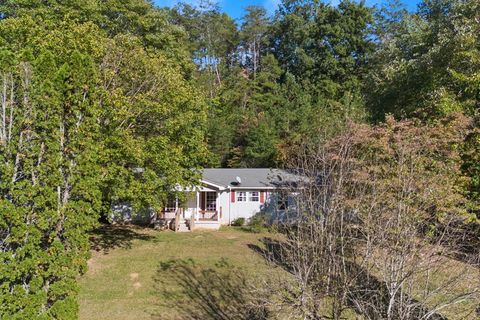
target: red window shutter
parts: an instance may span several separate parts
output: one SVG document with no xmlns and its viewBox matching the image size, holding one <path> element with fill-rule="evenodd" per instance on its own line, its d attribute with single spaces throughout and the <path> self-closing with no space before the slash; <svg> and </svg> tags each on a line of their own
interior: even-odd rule
<svg viewBox="0 0 480 320">
<path fill-rule="evenodd" d="M 231 197 L 231 202 L 234 203 L 235 201 L 235 191 L 233 190 L 230 191 Z"/>
<path fill-rule="evenodd" d="M 265 201 L 265 193 L 266 192 L 262 191 L 260 193 L 260 203 L 264 203 Z"/>
</svg>

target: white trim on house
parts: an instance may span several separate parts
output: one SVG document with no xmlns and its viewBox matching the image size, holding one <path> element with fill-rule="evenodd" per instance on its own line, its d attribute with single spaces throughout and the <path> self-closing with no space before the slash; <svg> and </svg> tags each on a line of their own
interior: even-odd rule
<svg viewBox="0 0 480 320">
<path fill-rule="evenodd" d="M 200 179 L 201 183 L 209 185 L 214 187 L 218 189 L 219 190 L 225 190 L 226 188 L 226 187 L 219 185 L 205 179 Z"/>
<path fill-rule="evenodd" d="M 277 190 L 280 188 L 272 187 L 240 187 L 234 186 L 236 187 L 231 187 L 232 190 Z"/>
</svg>

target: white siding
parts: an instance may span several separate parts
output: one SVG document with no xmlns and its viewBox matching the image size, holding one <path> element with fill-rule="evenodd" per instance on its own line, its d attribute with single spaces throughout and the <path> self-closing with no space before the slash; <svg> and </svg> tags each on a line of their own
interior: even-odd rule
<svg viewBox="0 0 480 320">
<path fill-rule="evenodd" d="M 257 213 L 265 210 L 265 206 L 269 199 L 271 194 L 269 192 L 265 192 L 265 203 L 260 203 L 260 194 L 261 190 L 249 189 L 251 190 L 234 190 L 235 194 L 235 202 L 231 202 L 231 196 L 229 190 L 223 191 L 220 195 L 219 200 L 223 208 L 222 223 L 224 224 L 228 224 L 234 220 L 241 217 L 248 219 L 252 217 Z M 254 191 L 259 193 L 259 201 L 254 202 L 250 201 L 248 193 Z M 247 201 L 238 202 L 238 192 L 247 192 Z"/>
<path fill-rule="evenodd" d="M 231 202 L 231 191 L 227 189 L 222 191 L 217 191 L 217 210 L 221 217 L 220 220 L 222 224 L 228 224 L 238 218 L 242 217 L 246 219 L 249 219 L 259 212 L 272 211 L 271 206 L 277 204 L 273 193 L 269 192 L 265 192 L 264 203 L 260 203 L 260 194 L 261 190 L 250 189 L 248 190 L 234 190 L 235 194 L 235 202 Z M 195 192 L 190 192 L 187 198 L 185 214 L 185 219 L 189 219 L 196 209 L 197 204 Z M 243 202 L 239 202 L 237 199 L 239 191 L 247 192 L 247 201 Z M 259 193 L 259 201 L 251 202 L 248 193 L 254 191 Z"/>
</svg>

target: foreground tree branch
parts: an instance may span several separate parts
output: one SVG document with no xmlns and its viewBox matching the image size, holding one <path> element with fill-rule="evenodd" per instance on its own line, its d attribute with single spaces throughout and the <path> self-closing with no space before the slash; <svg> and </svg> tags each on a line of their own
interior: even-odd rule
<svg viewBox="0 0 480 320">
<path fill-rule="evenodd" d="M 457 226 L 470 220 L 467 201 L 462 194 L 463 179 L 460 168 L 460 155 L 457 147 L 467 132 L 468 120 L 461 115 L 445 119 L 439 125 L 427 125 L 412 121 L 397 122 L 389 118 L 387 123 L 373 128 L 363 125 L 350 124 L 345 133 L 318 146 L 303 145 L 289 166 L 305 177 L 299 192 L 296 186 L 289 192 L 295 194 L 297 213 L 281 226 L 286 239 L 278 243 L 275 262 L 283 264 L 296 280 L 296 288 L 290 301 L 303 319 L 340 318 L 349 312 L 355 311 L 368 319 L 443 319 L 443 315 L 461 314 L 465 316 L 474 312 L 480 289 L 479 259 L 478 250 L 462 261 L 454 260 L 461 237 Z"/>
</svg>

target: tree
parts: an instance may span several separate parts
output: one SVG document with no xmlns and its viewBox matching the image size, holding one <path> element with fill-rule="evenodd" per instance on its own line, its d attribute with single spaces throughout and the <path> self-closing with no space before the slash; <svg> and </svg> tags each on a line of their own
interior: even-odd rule
<svg viewBox="0 0 480 320">
<path fill-rule="evenodd" d="M 359 88 L 361 77 L 366 67 L 366 58 L 373 48 L 369 35 L 369 25 L 372 21 L 371 10 L 363 5 L 343 0 L 336 8 L 316 1 L 285 1 L 281 10 L 275 21 L 272 41 L 273 51 L 281 66 L 300 79 L 307 90 L 311 90 L 321 97 L 334 98 L 340 98 L 342 93 L 349 91 L 353 93 Z"/>
<path fill-rule="evenodd" d="M 210 98 L 214 98 L 222 84 L 223 78 L 227 76 L 230 69 L 234 64 L 236 57 L 238 42 L 238 32 L 234 20 L 224 13 L 220 12 L 218 5 L 209 1 L 202 1 L 198 9 L 182 2 L 170 11 L 170 18 L 173 23 L 183 27 L 189 36 L 190 46 L 193 61 L 197 64 L 198 76 L 198 83 L 209 96 Z"/>
<path fill-rule="evenodd" d="M 0 210 L 0 258 L 1 262 L 0 291 L 0 314 L 1 318 L 24 319 L 75 319 L 78 308 L 74 297 L 77 291 L 76 278 L 86 267 L 89 245 L 87 233 L 96 223 L 100 206 L 100 170 L 98 155 L 102 148 L 97 144 L 100 128 L 97 119 L 99 108 L 98 76 L 90 49 L 95 48 L 101 50 L 101 36 L 93 24 L 60 23 L 52 22 L 40 26 L 30 17 L 2 20 L 0 26 L 0 37 L 4 49 L 2 53 L 2 135 L 0 168 L 2 176 Z M 19 30 L 26 36 L 27 42 L 17 37 Z"/>
<path fill-rule="evenodd" d="M 466 200 L 459 186 L 462 182 L 460 145 L 467 131 L 469 119 L 457 114 L 435 125 L 426 125 L 416 121 L 399 121 L 389 118 L 386 123 L 374 127 L 350 123 L 345 132 L 320 144 L 304 144 L 297 147 L 290 169 L 302 174 L 300 186 L 294 186 L 296 211 L 289 214 L 281 228 L 286 238 L 268 244 L 272 261 L 281 265 L 293 275 L 296 283 L 278 284 L 273 289 L 285 294 L 283 301 L 292 307 L 292 316 L 307 319 L 331 318 L 340 319 L 353 309 L 367 319 L 441 319 L 440 314 L 467 315 L 473 311 L 480 292 L 476 267 L 480 261 L 478 250 L 462 262 L 456 261 L 456 254 L 462 247 L 459 241 L 466 233 L 457 231 L 457 223 L 473 218 L 467 211 Z"/>
<path fill-rule="evenodd" d="M 398 117 L 419 117 L 425 119 L 440 118 L 452 112 L 462 111 L 471 115 L 474 108 L 476 98 L 460 74 L 473 76 L 478 62 L 475 57 L 478 44 L 478 25 L 476 21 L 478 13 L 476 1 L 440 0 L 436 1 L 424 1 L 416 14 L 408 14 L 398 9 L 385 10 L 378 33 L 378 47 L 371 60 L 376 67 L 371 68 L 370 84 L 367 88 L 368 104 L 371 108 L 374 120 L 382 120 L 386 113 L 391 113 Z"/>
<path fill-rule="evenodd" d="M 101 102 L 102 112 L 99 116 L 102 126 L 102 143 L 105 147 L 102 162 L 104 170 L 103 186 L 105 211 L 109 213 L 112 202 L 127 201 L 135 205 L 136 209 L 148 207 L 160 210 L 166 201 L 167 196 L 175 185 L 194 185 L 198 176 L 198 170 L 202 164 L 208 161 L 209 156 L 204 141 L 205 104 L 195 89 L 184 80 L 180 67 L 160 52 L 150 52 L 141 45 L 140 39 L 130 35 L 120 35 L 108 42 L 108 49 L 100 64 L 103 94 Z M 134 172 L 141 167 L 141 174 Z"/>
<path fill-rule="evenodd" d="M 469 119 L 461 115 L 451 115 L 435 125 L 425 125 L 415 121 L 405 121 L 395 122 L 392 117 L 387 118 L 386 123 L 374 128 L 357 129 L 358 140 L 355 144 L 357 163 L 354 178 L 364 196 L 355 200 L 363 203 L 358 211 L 359 227 L 366 247 L 371 249 L 366 265 L 371 275 L 365 278 L 373 282 L 369 286 L 360 285 L 355 289 L 353 298 L 358 309 L 372 318 L 399 319 L 426 319 L 438 317 L 435 313 L 449 314 L 451 306 L 475 300 L 479 292 L 478 283 L 473 281 L 472 267 L 479 263 L 478 253 L 470 256 L 462 263 L 453 260 L 456 252 L 462 247 L 459 241 L 465 234 L 456 230 L 459 223 L 472 219 L 462 191 L 461 154 L 458 148 L 467 133 Z M 453 310 L 456 315 L 472 312 L 472 306 Z"/>
<path fill-rule="evenodd" d="M 271 34 L 272 53 L 278 61 L 279 65 L 286 70 L 280 81 L 285 91 L 285 104 L 293 104 L 289 109 L 293 117 L 285 116 L 285 120 L 290 122 L 290 130 L 293 135 L 298 134 L 303 140 L 318 136 L 318 131 L 327 131 L 334 132 L 344 124 L 344 119 L 348 117 L 360 120 L 365 117 L 365 107 L 362 94 L 364 72 L 368 69 L 367 59 L 373 48 L 373 42 L 369 36 L 372 19 L 372 11 L 361 3 L 343 1 L 336 7 L 315 1 L 283 1 L 273 24 Z M 291 95 L 301 97 L 301 101 L 292 100 Z M 291 125 L 297 123 L 296 127 Z"/>
<path fill-rule="evenodd" d="M 480 147 L 480 127 L 479 120 L 476 118 L 469 133 L 466 138 L 462 146 L 462 169 L 466 177 L 468 177 L 468 181 L 465 188 L 466 189 L 466 193 L 472 205 L 471 209 L 477 216 L 480 220 Z"/>
<path fill-rule="evenodd" d="M 479 40 L 478 14 L 479 10 L 477 1 L 437 0 L 439 1 L 424 1 L 415 14 L 409 14 L 395 2 L 383 9 L 377 20 L 377 49 L 371 60 L 375 67 L 371 69 L 366 94 L 373 121 L 382 120 L 388 112 L 397 117 L 416 117 L 429 121 L 434 121 L 451 113 L 460 111 L 472 116 L 477 116 L 479 103 L 478 78 L 479 60 L 478 51 Z M 474 181 L 479 181 L 472 156 L 477 148 L 475 134 L 471 133 L 465 143 L 464 169 L 473 184 L 466 187 L 469 194 L 475 193 L 478 188 Z"/>
<path fill-rule="evenodd" d="M 189 186 L 198 182 L 198 168 L 209 156 L 204 142 L 205 102 L 188 81 L 189 74 L 182 56 L 167 52 L 170 27 L 166 21 L 157 20 L 159 11 L 142 1 L 130 11 L 129 4 L 123 2 L 121 28 L 102 24 L 107 15 L 115 13 L 121 4 L 110 2 L 112 12 L 92 1 L 88 10 L 82 11 L 72 2 L 46 4 L 37 2 L 31 4 L 8 2 L 2 4 L 5 13 L 0 21 L 0 108 L 0 176 L 9 178 L 1 180 L 0 223 L 0 317 L 16 319 L 75 319 L 78 312 L 76 279 L 85 269 L 89 251 L 88 232 L 96 225 L 101 210 L 110 217 L 112 204 L 118 201 L 129 201 L 136 207 L 161 208 L 175 185 Z M 177 52 L 186 52 L 179 42 Z M 173 39 L 183 32 L 170 34 Z"/>
<path fill-rule="evenodd" d="M 266 11 L 263 7 L 255 6 L 247 6 L 245 9 L 246 13 L 243 19 L 243 23 L 241 27 L 240 34 L 245 52 L 244 56 L 245 64 L 253 74 L 253 78 L 256 79 L 256 75 L 260 65 L 260 59 L 262 54 L 265 50 L 266 42 L 266 35 L 269 24 Z"/>
</svg>

